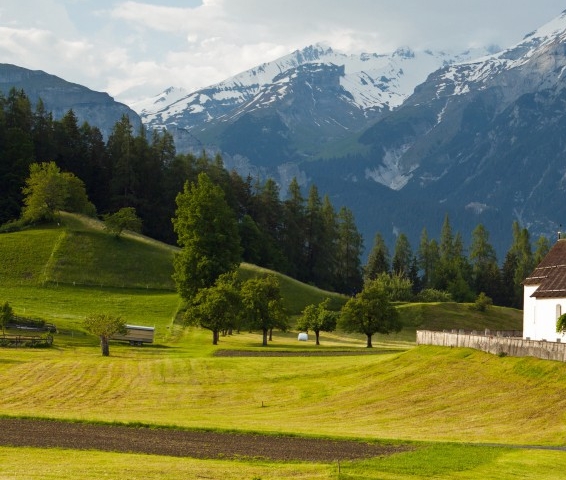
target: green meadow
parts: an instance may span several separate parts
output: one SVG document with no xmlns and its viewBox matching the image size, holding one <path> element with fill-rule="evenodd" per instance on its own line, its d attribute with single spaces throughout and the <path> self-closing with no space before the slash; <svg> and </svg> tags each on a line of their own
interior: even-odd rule
<svg viewBox="0 0 566 480">
<path fill-rule="evenodd" d="M 243 332 L 221 337 L 218 346 L 212 346 L 210 331 L 183 327 L 176 321 L 182 304 L 171 281 L 173 248 L 132 234 L 116 239 L 104 233 L 97 222 L 64 214 L 60 226 L 0 235 L 0 302 L 9 301 L 16 314 L 53 322 L 59 327 L 51 349 L 0 348 L 0 416 L 42 418 L 72 421 L 299 436 L 408 444 L 411 448 L 403 453 L 363 460 L 328 463 L 278 462 L 254 457 L 212 460 L 78 450 L 0 446 L 0 478 L 111 478 L 333 479 L 564 479 L 566 453 L 558 449 L 566 445 L 566 364 L 529 358 L 499 357 L 468 349 L 452 349 L 415 345 L 416 328 L 521 329 L 522 312 L 496 307 L 484 315 L 460 304 L 405 304 L 397 306 L 407 328 L 394 336 L 377 336 L 370 355 L 363 337 L 336 332 L 321 334 L 321 345 L 297 341 L 297 331 L 275 332 L 269 347 L 261 347 L 260 332 Z M 97 339 L 82 330 L 82 318 L 95 311 L 120 314 L 129 323 L 156 326 L 156 343 L 139 348 L 112 341 L 108 359 L 101 356 Z M 297 316 L 305 305 L 330 297 L 336 309 L 347 299 L 279 276 L 288 312 Z M 332 356 L 220 356 L 225 350 L 323 352 Z M 242 265 L 243 277 L 262 273 L 256 266 Z"/>
</svg>

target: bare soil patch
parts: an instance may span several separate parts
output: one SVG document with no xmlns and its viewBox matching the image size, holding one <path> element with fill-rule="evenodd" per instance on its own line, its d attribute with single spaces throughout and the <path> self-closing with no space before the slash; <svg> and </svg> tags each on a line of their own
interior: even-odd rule
<svg viewBox="0 0 566 480">
<path fill-rule="evenodd" d="M 394 353 L 400 353 L 400 350 L 388 349 L 373 349 L 348 350 L 343 351 L 335 350 L 313 351 L 314 350 L 296 351 L 281 351 L 265 349 L 267 350 L 232 350 L 228 349 L 224 350 L 218 350 L 214 352 L 214 356 L 221 357 L 315 357 L 338 356 L 349 356 L 372 355 L 376 355 Z"/>
<path fill-rule="evenodd" d="M 368 458 L 388 455 L 408 450 L 408 446 L 372 444 L 362 442 L 341 440 L 313 439 L 298 437 L 224 433 L 156 428 L 102 425 L 31 419 L 16 419 L 6 418 L 0 420 L 0 445 L 8 446 L 97 450 L 128 453 L 137 453 L 206 459 L 229 458 L 263 458 L 278 461 L 296 461 L 327 462 Z"/>
</svg>

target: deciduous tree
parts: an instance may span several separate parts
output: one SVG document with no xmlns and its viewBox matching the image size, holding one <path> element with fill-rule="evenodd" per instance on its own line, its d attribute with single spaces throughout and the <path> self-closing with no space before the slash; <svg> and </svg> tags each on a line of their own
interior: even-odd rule
<svg viewBox="0 0 566 480">
<path fill-rule="evenodd" d="M 99 314 L 92 314 L 86 317 L 83 323 L 84 328 L 90 333 L 99 337 L 103 356 L 109 356 L 109 341 L 111 336 L 117 334 L 126 334 L 126 325 L 121 317 L 109 314 Z"/>
<path fill-rule="evenodd" d="M 131 207 L 125 207 L 112 214 L 108 214 L 104 215 L 104 220 L 105 230 L 106 230 L 117 238 L 120 237 L 124 230 L 129 230 L 135 232 L 140 232 L 142 223 L 140 218 L 136 214 L 135 208 Z"/>
<path fill-rule="evenodd" d="M 278 328 L 284 331 L 288 328 L 287 317 L 284 310 L 278 279 L 273 274 L 268 276 L 251 278 L 243 283 L 241 293 L 243 308 L 243 313 L 246 325 L 252 330 L 258 329 L 262 331 L 262 346 L 268 346 L 268 332 L 274 328 Z"/>
<path fill-rule="evenodd" d="M 316 345 L 320 345 L 319 337 L 321 331 L 327 332 L 331 332 L 336 329 L 338 313 L 327 309 L 331 300 L 327 298 L 317 305 L 312 304 L 305 307 L 297 323 L 297 329 L 307 331 L 311 330 L 315 333 Z"/>
<path fill-rule="evenodd" d="M 341 329 L 347 332 L 352 332 L 365 334 L 367 338 L 367 347 L 372 348 L 372 336 L 377 333 L 386 334 L 400 331 L 402 327 L 397 310 L 391 303 L 385 289 L 380 285 L 379 281 L 373 281 L 364 286 L 363 290 L 347 302 L 342 309 L 338 324 Z"/>
<path fill-rule="evenodd" d="M 25 205 L 22 214 L 22 219 L 26 222 L 32 223 L 44 221 L 54 221 L 58 210 L 63 210 L 91 215 L 95 213 L 95 207 L 89 202 L 83 182 L 71 173 L 61 171 L 54 162 L 44 162 L 39 164 L 35 163 L 30 166 L 30 174 L 26 181 L 26 185 L 23 189 Z"/>
<path fill-rule="evenodd" d="M 231 329 L 235 327 L 240 314 L 241 306 L 241 298 L 239 290 L 239 282 L 237 276 L 237 272 L 230 272 L 220 276 L 212 287 L 201 289 L 195 296 L 185 314 L 185 323 L 189 325 L 197 325 L 212 332 L 212 341 L 213 345 L 217 345 L 221 331 Z"/>
<path fill-rule="evenodd" d="M 54 221 L 56 212 L 64 208 L 67 196 L 66 182 L 59 168 L 54 162 L 45 162 L 40 164 L 35 163 L 30 166 L 30 174 L 26 181 L 26 185 L 23 189 L 24 196 L 24 208 L 22 214 L 24 221 L 31 223 L 46 221 Z"/>
<path fill-rule="evenodd" d="M 0 306 L 0 323 L 2 327 L 2 331 L 3 335 L 5 333 L 5 329 L 12 318 L 13 316 L 13 310 L 11 306 L 10 306 L 8 302 L 5 302 L 4 304 Z"/>
</svg>

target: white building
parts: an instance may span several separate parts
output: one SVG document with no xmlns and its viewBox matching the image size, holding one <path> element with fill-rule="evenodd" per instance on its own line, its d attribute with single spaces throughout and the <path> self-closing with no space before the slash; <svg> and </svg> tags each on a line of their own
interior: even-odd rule
<svg viewBox="0 0 566 480">
<path fill-rule="evenodd" d="M 551 342 L 566 342 L 566 335 L 556 332 L 556 321 L 566 310 L 566 238 L 560 238 L 541 262 L 523 283 L 524 291 L 523 338 L 533 340 L 545 340 Z"/>
</svg>

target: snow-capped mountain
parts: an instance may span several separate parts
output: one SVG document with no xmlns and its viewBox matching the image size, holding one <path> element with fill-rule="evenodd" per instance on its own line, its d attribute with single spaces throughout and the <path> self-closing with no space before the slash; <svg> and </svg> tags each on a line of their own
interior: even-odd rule
<svg viewBox="0 0 566 480">
<path fill-rule="evenodd" d="M 312 182 L 336 204 L 350 207 L 368 244 L 378 230 L 392 247 L 397 233 L 402 232 L 415 242 L 425 226 L 432 237 L 438 234 L 445 214 L 449 214 L 455 228 L 468 239 L 477 223 L 484 223 L 500 256 L 511 242 L 511 223 L 517 219 L 535 235 L 542 233 L 550 237 L 566 216 L 566 87 L 566 13 L 526 36 L 516 45 L 499 52 L 469 52 L 459 55 L 402 49 L 390 55 L 346 55 L 318 45 L 298 51 L 197 92 L 168 91 L 136 108 L 149 127 L 167 128 L 174 135 L 179 151 L 215 146 L 229 168 L 275 177 L 283 189 L 294 175 L 305 188 Z"/>
<path fill-rule="evenodd" d="M 529 34 L 518 44 L 499 53 L 468 62 L 448 66 L 431 74 L 427 81 L 419 86 L 405 104 L 403 109 L 418 108 L 425 104 L 428 114 L 434 113 L 432 122 L 426 122 L 412 135 L 414 142 L 406 141 L 384 151 L 381 164 L 366 173 L 376 181 L 395 190 L 403 188 L 414 175 L 423 161 L 422 151 L 414 151 L 414 146 L 425 140 L 436 136 L 436 130 L 440 131 L 446 143 L 446 127 L 450 122 L 449 132 L 462 125 L 461 121 L 453 122 L 457 111 L 460 118 L 464 106 L 468 107 L 469 100 L 493 96 L 485 106 L 493 111 L 489 113 L 495 117 L 526 94 L 539 93 L 554 89 L 558 94 L 566 84 L 566 12 L 539 29 Z M 420 181 L 424 184 L 436 177 L 437 173 L 420 174 Z M 386 125 L 377 124 L 372 131 L 382 130 Z M 364 139 L 372 136 L 366 133 Z"/>
<path fill-rule="evenodd" d="M 493 233 L 500 252 L 508 246 L 511 222 L 518 219 L 533 235 L 544 234 L 550 237 L 566 217 L 566 205 L 563 200 L 566 188 L 566 12 L 529 35 L 518 44 L 499 53 L 469 62 L 447 66 L 431 74 L 399 108 L 380 119 L 360 136 L 360 141 L 369 151 L 350 163 L 351 169 L 343 178 L 356 177 L 358 192 L 361 184 L 373 183 L 378 189 L 364 200 L 357 197 L 355 201 L 367 205 L 371 197 L 382 200 L 386 207 L 378 219 L 371 210 L 363 212 L 367 221 L 376 225 L 385 221 L 398 230 L 411 233 L 414 239 L 425 225 L 440 224 L 447 211 L 466 235 L 481 221 Z M 349 191 L 344 184 L 334 190 Z"/>
<path fill-rule="evenodd" d="M 278 109 L 292 98 L 291 90 L 302 80 L 312 88 L 318 89 L 319 100 L 328 93 L 323 89 L 330 86 L 332 100 L 338 100 L 345 108 L 347 117 L 322 123 L 338 125 L 346 132 L 363 128 L 380 113 L 398 107 L 413 91 L 414 87 L 426 79 L 427 75 L 440 67 L 486 54 L 486 50 L 469 51 L 457 55 L 444 52 L 416 52 L 404 47 L 388 55 L 369 54 L 349 55 L 333 51 L 330 47 L 317 44 L 241 73 L 220 83 L 189 94 L 181 89 L 171 88 L 155 97 L 132 106 L 140 115 L 149 128 L 166 128 L 173 132 L 182 130 L 206 141 L 215 140 L 205 133 L 215 125 L 233 122 L 247 113 L 257 113 L 274 108 Z M 283 113 L 283 121 L 288 127 L 297 118 L 294 114 L 287 122 Z M 333 82 L 324 84 L 322 78 L 333 76 Z M 177 145 L 182 151 L 184 146 L 181 140 Z M 348 121 L 349 117 L 355 117 L 355 121 Z"/>
</svg>

